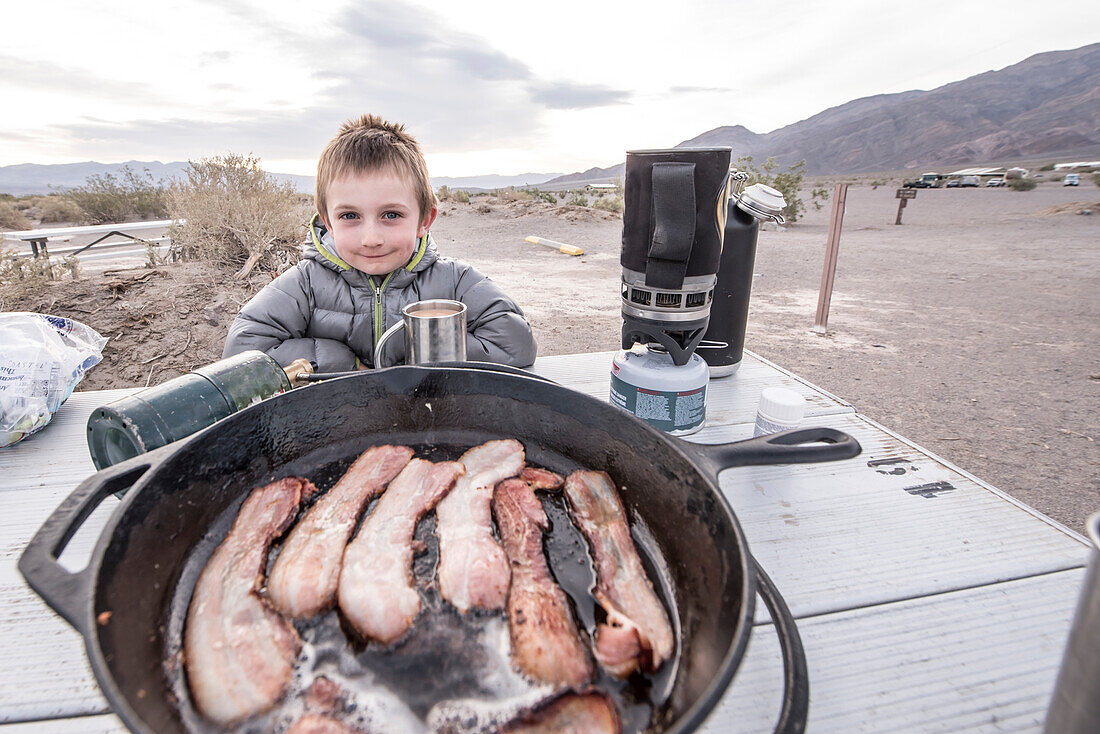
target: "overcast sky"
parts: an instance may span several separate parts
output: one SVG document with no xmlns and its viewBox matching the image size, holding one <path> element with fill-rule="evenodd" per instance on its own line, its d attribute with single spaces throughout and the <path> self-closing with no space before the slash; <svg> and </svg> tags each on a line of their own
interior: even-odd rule
<svg viewBox="0 0 1100 734">
<path fill-rule="evenodd" d="M 405 123 L 425 148 L 432 176 L 568 172 L 620 162 L 626 149 L 668 147 L 717 126 L 740 124 L 762 134 L 858 97 L 933 87 L 1015 63 L 1037 52 L 1077 48 L 1100 40 L 1100 3 L 1085 0 L 805 1 L 663 0 L 659 2 L 468 0 L 464 2 L 281 0 L 99 0 L 40 0 L 3 3 L 0 50 L 0 164 L 187 160 L 226 152 L 255 153 L 271 171 L 313 175 L 320 150 L 344 119 L 370 111 Z"/>
</svg>

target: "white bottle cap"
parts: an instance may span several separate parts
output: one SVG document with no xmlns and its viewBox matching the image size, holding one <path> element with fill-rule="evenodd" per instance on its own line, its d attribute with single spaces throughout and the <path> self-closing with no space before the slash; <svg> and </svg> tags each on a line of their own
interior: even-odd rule
<svg viewBox="0 0 1100 734">
<path fill-rule="evenodd" d="M 769 387 L 762 391 L 759 403 L 758 412 L 767 419 L 775 423 L 795 426 L 802 421 L 805 411 L 805 399 L 801 394 L 788 389 L 776 387 Z"/>
</svg>

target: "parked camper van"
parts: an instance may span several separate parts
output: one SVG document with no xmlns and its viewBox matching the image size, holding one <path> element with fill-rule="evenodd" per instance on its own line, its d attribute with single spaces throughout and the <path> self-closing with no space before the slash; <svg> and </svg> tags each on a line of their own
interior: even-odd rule
<svg viewBox="0 0 1100 734">
<path fill-rule="evenodd" d="M 1080 174 L 1076 173 L 1069 173 L 1064 176 L 1063 182 L 1063 186 L 1079 186 L 1080 178 Z"/>
</svg>

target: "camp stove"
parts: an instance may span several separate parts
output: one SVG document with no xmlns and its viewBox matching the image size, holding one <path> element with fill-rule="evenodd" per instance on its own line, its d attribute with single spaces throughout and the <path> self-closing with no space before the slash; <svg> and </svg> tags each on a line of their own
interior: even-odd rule
<svg viewBox="0 0 1100 734">
<path fill-rule="evenodd" d="M 730 170 L 731 147 L 627 151 L 626 160 L 621 264 L 622 350 L 613 359 L 610 398 L 612 402 L 676 436 L 700 430 L 705 419 L 706 393 L 709 377 L 731 375 L 740 364 L 758 221 L 765 219 L 782 222 L 783 199 L 779 192 L 759 184 L 743 188 L 749 176 Z M 724 251 L 723 243 L 731 224 L 738 251 Z M 717 301 L 721 323 L 711 324 L 712 308 Z"/>
</svg>

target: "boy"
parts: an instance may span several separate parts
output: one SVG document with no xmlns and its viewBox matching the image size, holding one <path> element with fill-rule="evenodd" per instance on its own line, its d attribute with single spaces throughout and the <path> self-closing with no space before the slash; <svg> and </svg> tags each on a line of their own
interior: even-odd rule
<svg viewBox="0 0 1100 734">
<path fill-rule="evenodd" d="M 254 348 L 265 352 L 285 367 L 300 357 L 315 362 L 319 373 L 373 367 L 373 347 L 387 327 L 401 319 L 401 308 L 415 301 L 443 298 L 462 301 L 467 307 L 467 359 L 524 367 L 535 361 L 536 345 L 531 328 L 517 304 L 489 279 L 468 264 L 438 255 L 429 231 L 438 211 L 421 149 L 401 124 L 390 124 L 374 114 L 347 121 L 320 156 L 316 186 L 316 214 L 310 222 L 306 258 L 266 286 L 242 308 L 229 330 L 223 358 Z M 404 339 L 390 339 L 380 357 L 383 366 L 404 363 Z"/>
</svg>

